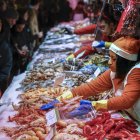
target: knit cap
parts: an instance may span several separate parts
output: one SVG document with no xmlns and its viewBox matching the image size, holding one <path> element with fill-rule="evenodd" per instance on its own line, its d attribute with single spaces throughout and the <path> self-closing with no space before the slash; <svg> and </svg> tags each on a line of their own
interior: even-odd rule
<svg viewBox="0 0 140 140">
<path fill-rule="evenodd" d="M 122 37 L 118 39 L 112 43 L 109 49 L 110 50 L 117 54 L 118 55 L 128 60 L 133 61 L 137 61 L 138 54 L 140 50 L 140 41 L 134 38 L 130 37 Z"/>
</svg>

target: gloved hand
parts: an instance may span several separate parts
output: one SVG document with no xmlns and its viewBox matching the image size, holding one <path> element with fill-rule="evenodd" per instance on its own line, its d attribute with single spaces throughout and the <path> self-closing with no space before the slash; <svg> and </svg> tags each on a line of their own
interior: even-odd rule
<svg viewBox="0 0 140 140">
<path fill-rule="evenodd" d="M 69 99 L 73 98 L 73 96 L 72 92 L 68 90 L 69 91 L 66 91 L 60 96 L 56 98 L 57 100 L 61 101 L 63 99 Z"/>
<path fill-rule="evenodd" d="M 80 101 L 80 105 L 81 105 L 85 104 L 95 106 L 93 107 L 97 110 L 106 110 L 107 108 L 107 102 L 109 101 L 105 100 L 93 101 L 84 100 L 82 100 Z"/>
<path fill-rule="evenodd" d="M 60 102 L 56 99 L 54 99 L 54 100 L 47 104 L 43 105 L 42 105 L 40 109 L 42 110 L 46 110 L 54 108 L 55 104 L 59 103 Z"/>
<path fill-rule="evenodd" d="M 51 102 L 40 107 L 42 108 L 39 109 L 44 110 L 46 110 L 51 109 L 55 107 L 55 104 L 59 103 L 61 100 L 62 99 L 69 99 L 73 97 L 73 95 L 71 91 L 65 91 L 62 95 L 58 97 Z"/>
<path fill-rule="evenodd" d="M 75 58 L 74 54 L 69 55 L 66 59 L 67 61 L 71 59 Z"/>
<path fill-rule="evenodd" d="M 68 117 L 74 117 L 88 114 L 91 110 L 92 112 L 92 105 L 90 104 L 91 105 L 87 104 L 83 104 L 81 105 L 77 108 L 69 113 L 68 112 Z"/>
<path fill-rule="evenodd" d="M 92 105 L 91 101 L 85 100 L 81 100 L 80 102 L 80 106 L 74 110 L 69 113 L 68 112 L 68 117 L 74 117 L 88 114 L 91 110 L 92 112 Z"/>
<path fill-rule="evenodd" d="M 111 44 L 111 42 L 98 41 L 93 41 L 92 46 L 92 47 L 96 48 L 100 48 L 105 47 L 109 48 Z"/>
<path fill-rule="evenodd" d="M 95 109 L 98 110 L 107 110 L 107 102 L 109 101 L 105 100 L 101 100 L 97 101 L 92 101 L 92 107 L 93 105 Z"/>
</svg>

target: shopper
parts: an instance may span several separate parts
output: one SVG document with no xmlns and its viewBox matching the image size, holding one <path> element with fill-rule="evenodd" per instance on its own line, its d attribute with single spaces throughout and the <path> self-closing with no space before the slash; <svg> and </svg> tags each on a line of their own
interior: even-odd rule
<svg viewBox="0 0 140 140">
<path fill-rule="evenodd" d="M 30 54 L 32 53 L 32 48 L 33 50 L 32 46 L 33 46 L 34 37 L 31 32 L 28 28 L 27 26 L 26 28 L 26 22 L 23 18 L 19 18 L 16 23 L 16 24 L 12 30 L 12 37 L 11 39 L 14 50 L 14 73 L 15 75 L 19 73 L 21 73 L 25 71 L 30 58 Z"/>
<path fill-rule="evenodd" d="M 92 103 L 98 111 L 99 110 L 124 110 L 128 111 L 131 115 L 132 116 L 139 121 L 140 121 L 140 41 L 130 37 L 122 37 L 112 43 L 109 50 L 110 58 L 108 63 L 110 68 L 110 69 L 105 72 L 97 78 L 88 83 L 82 85 L 78 87 L 72 89 L 71 92 L 64 94 L 56 99 L 60 100 L 62 98 L 60 97 L 68 98 L 66 97 L 72 98 L 72 97 L 77 95 L 82 96 L 85 98 L 98 94 L 113 88 L 114 93 L 114 97 L 111 98 L 107 100 L 94 101 Z"/>
<path fill-rule="evenodd" d="M 40 0 L 32 0 L 30 1 L 29 16 L 29 20 L 28 18 L 29 23 L 30 24 L 28 24 L 31 31 L 33 35 L 35 35 L 39 36 L 40 40 L 43 36 L 43 32 L 41 31 L 39 31 L 38 16 L 38 12 L 40 5 Z M 35 40 L 34 43 L 34 50 L 35 52 L 38 47 L 40 43 L 40 42 L 39 38 L 38 40 Z"/>
<path fill-rule="evenodd" d="M 0 17 L 1 19 L 4 18 L 4 15 L 7 8 L 7 4 L 5 0 L 0 0 Z"/>
<path fill-rule="evenodd" d="M 16 10 L 12 8 L 7 8 L 4 15 L 3 16 L 2 20 L 3 24 L 3 31 L 2 29 L 3 35 L 3 40 L 5 40 L 9 45 L 10 46 L 11 33 L 11 29 L 16 23 L 17 18 L 18 20 L 18 14 Z"/>
<path fill-rule="evenodd" d="M 4 40 L 3 39 L 1 36 L 4 36 L 2 31 L 3 29 L 3 24 L 0 18 L 0 98 L 1 96 L 4 92 L 6 89 L 8 84 L 8 80 L 12 66 L 12 53 L 8 43 Z"/>
<path fill-rule="evenodd" d="M 40 33 L 39 32 L 38 17 L 37 19 L 38 16 L 37 15 L 40 3 L 40 1 L 38 0 L 33 0 L 30 2 L 29 15 L 29 25 L 33 35 L 36 34 Z"/>
</svg>

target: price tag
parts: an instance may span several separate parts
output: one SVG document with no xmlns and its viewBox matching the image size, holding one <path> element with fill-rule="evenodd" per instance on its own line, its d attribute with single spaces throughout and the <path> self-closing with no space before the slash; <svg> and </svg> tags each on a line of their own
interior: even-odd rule
<svg viewBox="0 0 140 140">
<path fill-rule="evenodd" d="M 54 109 L 52 110 L 47 113 L 46 112 L 47 125 L 50 126 L 54 124 L 58 121 L 59 117 L 59 113 L 58 113 L 57 109 Z"/>
<path fill-rule="evenodd" d="M 98 69 L 94 72 L 95 77 L 99 77 L 98 76 L 101 72 L 100 68 L 96 68 Z"/>
<path fill-rule="evenodd" d="M 56 77 L 54 83 L 54 87 L 56 87 L 60 85 L 63 81 L 65 79 L 65 75 L 61 75 L 63 76 Z"/>
</svg>

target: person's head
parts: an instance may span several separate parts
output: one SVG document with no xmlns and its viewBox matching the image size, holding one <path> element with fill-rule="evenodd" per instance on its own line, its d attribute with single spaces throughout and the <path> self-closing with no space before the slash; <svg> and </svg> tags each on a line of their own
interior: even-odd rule
<svg viewBox="0 0 140 140">
<path fill-rule="evenodd" d="M 28 21 L 29 16 L 29 12 L 28 8 L 20 8 L 18 11 L 20 17 L 21 17 L 26 21 Z"/>
<path fill-rule="evenodd" d="M 103 15 L 99 24 L 100 29 L 102 32 L 103 33 L 107 35 L 111 35 L 114 31 L 115 24 L 114 23 L 111 19 L 104 15 Z"/>
<path fill-rule="evenodd" d="M 22 32 L 24 30 L 26 22 L 23 18 L 19 18 L 16 23 L 16 31 L 18 32 Z"/>
<path fill-rule="evenodd" d="M 136 38 L 128 37 L 122 37 L 118 39 L 112 43 L 109 49 L 110 57 L 109 61 L 108 63 L 111 70 L 111 71 L 116 72 L 116 77 L 119 78 L 124 78 L 131 68 L 139 61 L 140 61 L 140 40 L 134 39 Z"/>
<path fill-rule="evenodd" d="M 114 33 L 115 28 L 117 23 L 116 22 L 114 18 L 113 9 L 112 5 L 107 3 L 106 3 L 102 13 L 101 19 L 99 24 L 101 25 L 101 31 L 107 35 L 108 36 Z M 103 4 L 101 0 L 100 2 L 102 3 L 98 9 L 99 10 L 95 10 L 99 12 L 96 14 L 95 15 L 95 19 L 98 19 L 101 13 L 102 4 Z"/>
<path fill-rule="evenodd" d="M 16 24 L 16 20 L 18 19 L 18 15 L 17 11 L 13 8 L 8 8 L 5 12 L 5 17 L 10 26 L 11 27 Z"/>
<path fill-rule="evenodd" d="M 7 5 L 5 1 L 6 0 L 0 0 L 0 9 L 1 11 L 5 11 L 7 9 Z"/>
<path fill-rule="evenodd" d="M 38 10 L 40 5 L 40 0 L 31 0 L 30 3 L 31 6 L 36 10 Z"/>
</svg>

